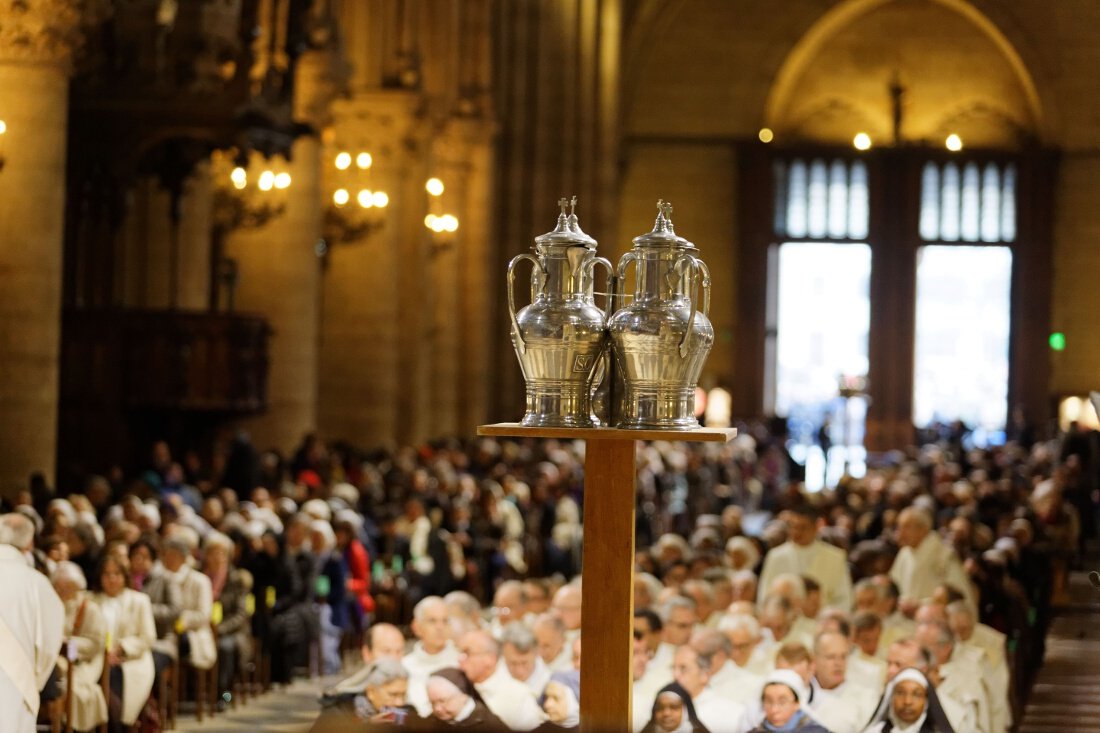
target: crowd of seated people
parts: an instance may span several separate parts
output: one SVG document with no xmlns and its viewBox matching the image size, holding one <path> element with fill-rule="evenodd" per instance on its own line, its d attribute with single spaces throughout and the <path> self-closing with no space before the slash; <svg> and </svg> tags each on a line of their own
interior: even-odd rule
<svg viewBox="0 0 1100 733">
<path fill-rule="evenodd" d="M 157 444 L 151 468 L 132 482 L 93 477 L 81 492 L 58 497 L 45 488 L 22 494 L 2 519 L 22 526 L 34 540 L 24 549 L 51 578 L 66 608 L 65 634 L 76 645 L 55 676 L 73 664 L 72 688 L 73 705 L 74 730 L 162 726 L 161 678 L 181 664 L 202 672 L 217 667 L 216 691 L 222 707 L 233 699 L 235 681 L 263 655 L 271 684 L 288 684 L 297 673 L 342 673 L 348 644 L 362 642 L 365 665 L 326 694 L 317 728 L 391 724 L 537 730 L 574 729 L 579 719 L 583 454 L 572 442 L 474 440 L 368 455 L 309 436 L 292 460 L 255 452 L 243 436 L 236 441 L 220 475 L 213 479 L 194 458 L 176 464 L 166 445 Z M 893 455 L 861 477 L 809 496 L 791 479 L 782 445 L 750 429 L 730 444 L 651 443 L 638 449 L 632 731 L 941 731 L 999 733 L 1013 729 L 1041 659 L 1052 607 L 1080 550 L 1081 513 L 1065 494 L 1096 466 L 1061 459 L 1057 441 L 967 451 L 936 444 Z"/>
</svg>

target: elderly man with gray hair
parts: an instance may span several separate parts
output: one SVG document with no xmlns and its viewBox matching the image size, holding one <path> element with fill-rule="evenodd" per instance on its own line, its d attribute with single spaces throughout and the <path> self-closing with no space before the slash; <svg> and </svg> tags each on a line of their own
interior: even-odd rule
<svg viewBox="0 0 1100 733">
<path fill-rule="evenodd" d="M 57 564 L 52 576 L 53 587 L 64 605 L 65 613 L 64 635 L 68 643 L 67 654 L 58 659 L 59 678 L 66 679 L 67 668 L 72 664 L 72 728 L 78 731 L 91 730 L 108 721 L 108 708 L 101 684 L 101 679 L 104 663 L 107 624 L 99 607 L 87 592 L 87 583 L 83 571 L 75 563 L 64 561 Z"/>
<path fill-rule="evenodd" d="M 0 709 L 4 713 L 5 730 L 14 733 L 34 733 L 40 702 L 39 692 L 46 683 L 55 667 L 63 635 L 65 617 L 64 606 L 47 578 L 29 565 L 25 553 L 33 546 L 34 528 L 29 519 L 21 515 L 0 515 L 0 584 L 5 590 L 0 596 Z"/>
<path fill-rule="evenodd" d="M 511 622 L 504 627 L 500 639 L 502 656 L 509 673 L 515 679 L 525 684 L 536 698 L 541 696 L 552 674 L 550 669 L 538 654 L 537 642 L 534 632 L 521 622 Z"/>
<path fill-rule="evenodd" d="M 408 700 L 423 718 L 432 714 L 426 688 L 429 675 L 440 669 L 457 666 L 460 655 L 451 640 L 451 629 L 447 604 L 440 596 L 427 596 L 418 602 L 414 608 L 411 629 L 418 640 L 401 661 L 409 673 Z"/>
</svg>

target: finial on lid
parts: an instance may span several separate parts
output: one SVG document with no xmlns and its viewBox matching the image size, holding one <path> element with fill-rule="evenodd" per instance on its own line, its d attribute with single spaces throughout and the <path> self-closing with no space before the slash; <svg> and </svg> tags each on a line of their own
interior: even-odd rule
<svg viewBox="0 0 1100 733">
<path fill-rule="evenodd" d="M 556 226 L 554 230 L 535 239 L 536 245 L 545 244 L 559 244 L 582 245 L 594 250 L 596 241 L 581 230 L 575 210 L 577 202 L 577 196 L 568 197 L 562 197 L 557 200 L 560 210 Z"/>
<path fill-rule="evenodd" d="M 658 211 L 658 215 L 654 226 L 653 233 L 662 233 L 675 234 L 672 219 L 673 207 L 671 203 L 659 198 L 657 203 Z"/>
</svg>

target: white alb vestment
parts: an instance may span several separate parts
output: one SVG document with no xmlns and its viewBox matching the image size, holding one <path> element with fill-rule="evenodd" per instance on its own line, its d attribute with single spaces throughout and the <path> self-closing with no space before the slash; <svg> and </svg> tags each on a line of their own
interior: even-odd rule
<svg viewBox="0 0 1100 733">
<path fill-rule="evenodd" d="M 764 678 L 736 665 L 732 660 L 727 660 L 709 680 L 708 687 L 713 690 L 722 698 L 744 705 L 759 700 L 762 692 Z"/>
<path fill-rule="evenodd" d="M 3 730 L 13 733 L 34 733 L 39 706 L 39 692 L 47 681 L 56 663 L 63 636 L 64 622 L 64 607 L 47 578 L 28 565 L 24 555 L 11 545 L 0 545 L 0 604 L 0 711 Z"/>
<path fill-rule="evenodd" d="M 920 601 L 931 597 L 936 587 L 942 584 L 948 584 L 963 593 L 970 604 L 974 606 L 974 591 L 954 549 L 946 543 L 934 532 L 929 532 L 916 548 L 903 547 L 896 557 L 889 573 L 890 578 L 897 584 L 902 597 Z"/>
<path fill-rule="evenodd" d="M 533 730 L 546 720 L 545 715 L 537 703 L 534 696 L 525 684 L 516 680 L 509 674 L 505 665 L 500 661 L 492 675 L 480 683 L 475 683 L 474 687 L 481 696 L 489 710 L 501 720 L 511 730 L 526 731 Z"/>
<path fill-rule="evenodd" d="M 736 702 L 724 699 L 715 691 L 708 687 L 692 700 L 698 720 L 712 733 L 740 733 L 740 722 L 745 712 L 745 706 Z"/>
<path fill-rule="evenodd" d="M 817 720 L 832 733 L 861 733 L 874 714 L 881 695 L 881 691 L 868 689 L 850 680 L 846 680 L 838 686 L 829 690 L 821 688 L 815 677 L 811 682 L 813 689 L 811 702 L 808 706 Z"/>
<path fill-rule="evenodd" d="M 762 604 L 773 580 L 779 575 L 786 573 L 809 576 L 820 584 L 822 606 L 839 608 L 849 612 L 852 604 L 852 584 L 846 554 L 842 549 L 817 540 L 804 547 L 788 540 L 767 553 L 758 583 L 758 604 Z"/>
<path fill-rule="evenodd" d="M 402 662 L 409 674 L 407 692 L 407 702 L 416 709 L 419 715 L 426 718 L 432 713 L 431 705 L 428 699 L 426 686 L 430 675 L 440 669 L 458 666 L 459 652 L 452 642 L 448 641 L 442 650 L 432 655 L 424 649 L 422 643 L 418 641 L 410 652 L 403 657 Z"/>
</svg>

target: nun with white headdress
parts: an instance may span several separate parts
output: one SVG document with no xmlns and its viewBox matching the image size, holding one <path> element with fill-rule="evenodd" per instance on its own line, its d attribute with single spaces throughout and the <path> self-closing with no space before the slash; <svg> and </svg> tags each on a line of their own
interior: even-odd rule
<svg viewBox="0 0 1100 733">
<path fill-rule="evenodd" d="M 876 711 L 864 733 L 955 733 L 940 703 L 933 686 L 924 674 L 913 668 L 908 668 L 901 671 L 890 683 Z"/>
</svg>

